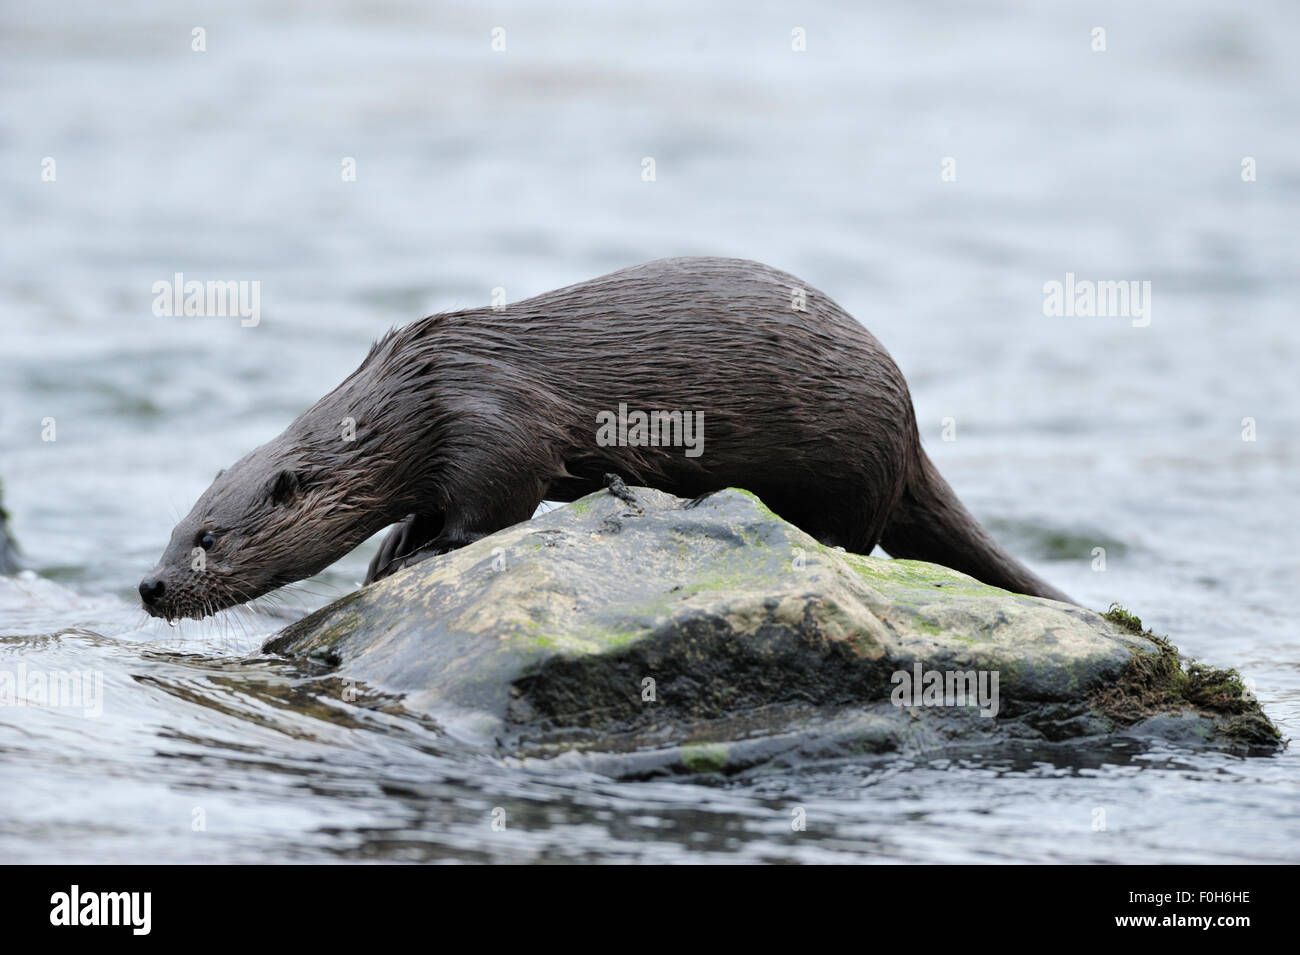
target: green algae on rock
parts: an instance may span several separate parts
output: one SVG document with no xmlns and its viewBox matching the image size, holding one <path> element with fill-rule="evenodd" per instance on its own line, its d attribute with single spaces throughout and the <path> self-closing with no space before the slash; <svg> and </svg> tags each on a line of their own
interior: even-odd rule
<svg viewBox="0 0 1300 955">
<path fill-rule="evenodd" d="M 751 493 L 730 489 L 690 502 L 650 489 L 634 487 L 635 506 L 604 491 L 378 581 L 292 625 L 266 643 L 267 652 L 313 657 L 336 666 L 337 675 L 404 698 L 404 706 L 438 721 L 452 736 L 506 758 L 548 758 L 622 776 L 732 772 L 773 761 L 1127 736 L 1161 737 L 1193 745 L 1258 750 L 1281 745 L 1260 707 L 1204 668 L 1184 668 L 1170 645 L 1127 620 L 1040 598 L 1008 593 L 936 564 L 860 556 L 825 547 L 772 513 Z M 993 705 L 970 698 L 975 685 L 996 693 Z"/>
<path fill-rule="evenodd" d="M 1174 646 L 1165 638 L 1143 629 L 1141 620 L 1114 603 L 1102 617 L 1134 633 L 1144 636 L 1156 644 L 1156 652 L 1136 652 L 1119 679 L 1095 691 L 1090 702 L 1118 725 L 1129 726 L 1161 720 L 1188 707 L 1214 713 L 1220 717 L 1215 727 L 1222 736 L 1253 746 L 1270 747 L 1283 741 L 1280 732 L 1266 716 L 1235 670 L 1214 668 L 1195 662 L 1184 664 Z"/>
</svg>

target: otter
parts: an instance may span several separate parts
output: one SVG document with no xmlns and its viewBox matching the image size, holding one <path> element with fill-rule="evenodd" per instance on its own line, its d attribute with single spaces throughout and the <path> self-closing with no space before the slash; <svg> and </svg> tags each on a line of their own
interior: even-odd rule
<svg viewBox="0 0 1300 955">
<path fill-rule="evenodd" d="M 923 451 L 909 391 L 901 372 L 876 338 L 830 298 L 783 271 L 747 260 L 694 256 L 653 261 L 505 306 L 440 313 L 393 330 L 375 342 L 359 368 L 269 442 L 221 472 L 174 531 L 160 562 L 138 586 L 145 609 L 155 617 L 203 617 L 317 573 L 385 527 L 393 526 L 367 572 L 366 583 L 530 518 L 542 500 L 571 501 L 604 486 L 607 473 L 690 499 L 734 485 L 749 490 L 780 516 L 823 543 L 867 555 L 878 544 L 892 556 L 937 562 L 1005 590 L 1073 602 L 1004 551 L 968 512 Z M 700 448 L 600 439 L 601 421 L 624 409 L 696 415 L 702 426 Z"/>
</svg>

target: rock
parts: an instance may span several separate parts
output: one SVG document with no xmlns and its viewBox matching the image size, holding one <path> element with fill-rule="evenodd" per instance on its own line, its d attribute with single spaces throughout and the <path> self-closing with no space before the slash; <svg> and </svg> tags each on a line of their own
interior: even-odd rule
<svg viewBox="0 0 1300 955">
<path fill-rule="evenodd" d="M 1121 611 L 1107 617 L 1063 603 L 1000 591 L 936 564 L 864 557 L 824 547 L 771 512 L 753 494 L 733 489 L 688 502 L 648 488 L 633 488 L 627 499 L 602 491 L 357 591 L 290 626 L 266 643 L 264 651 L 323 660 L 338 676 L 402 698 L 406 708 L 432 717 L 459 740 L 509 758 L 550 758 L 624 777 L 731 772 L 770 762 L 1117 737 L 1171 738 L 1187 745 L 1276 750 L 1278 734 L 1232 673 L 1182 665 L 1174 649 Z M 955 692 L 973 677 L 977 705 L 937 705 L 945 701 L 921 692 L 937 671 L 950 704 L 962 704 Z"/>
<path fill-rule="evenodd" d="M 8 525 L 8 514 L 3 505 L 3 483 L 0 481 L 0 575 L 10 575 L 15 574 L 20 570 L 21 565 L 18 559 L 18 551 L 16 542 L 10 532 Z"/>
</svg>

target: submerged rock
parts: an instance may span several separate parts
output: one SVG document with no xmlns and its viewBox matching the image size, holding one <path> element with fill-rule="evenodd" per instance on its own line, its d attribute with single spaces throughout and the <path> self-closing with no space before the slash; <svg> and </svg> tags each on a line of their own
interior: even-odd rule
<svg viewBox="0 0 1300 955">
<path fill-rule="evenodd" d="M 8 513 L 3 506 L 3 482 L 0 482 L 0 575 L 9 575 L 16 574 L 21 568 L 18 556 L 17 544 L 11 534 L 8 525 Z"/>
<path fill-rule="evenodd" d="M 737 771 L 768 761 L 1124 736 L 1159 737 L 1196 745 L 1276 749 L 1280 737 L 1233 673 L 1183 666 L 1174 648 L 1120 612 L 1105 616 L 1055 601 L 1007 593 L 935 564 L 858 556 L 826 548 L 764 507 L 752 494 L 732 489 L 689 502 L 651 489 L 636 488 L 625 498 L 604 491 L 398 573 L 307 616 L 267 642 L 265 651 L 324 660 L 342 677 L 403 698 L 403 706 L 432 716 L 453 736 L 506 757 L 553 758 L 621 776 Z"/>
</svg>

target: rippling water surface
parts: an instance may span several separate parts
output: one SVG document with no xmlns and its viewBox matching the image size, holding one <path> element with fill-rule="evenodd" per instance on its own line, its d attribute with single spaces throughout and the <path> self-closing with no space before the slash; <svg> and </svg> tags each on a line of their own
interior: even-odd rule
<svg viewBox="0 0 1300 955">
<path fill-rule="evenodd" d="M 789 269 L 843 303 L 887 345 L 909 378 L 928 450 L 968 504 L 1049 579 L 1096 608 L 1118 599 L 1192 655 L 1241 669 L 1287 735 L 1300 723 L 1300 639 L 1295 621 L 1300 338 L 1295 323 L 1300 202 L 1300 90 L 1292 48 L 1300 14 L 1291 3 L 884 5 L 573 5 L 565 17 L 512 0 L 491 5 L 245 2 L 222 5 L 64 2 L 0 8 L 0 478 L 31 575 L 0 581 L 0 670 L 89 671 L 103 679 L 103 713 L 40 705 L 0 709 L 0 850 L 17 861 L 521 860 L 704 861 L 1300 861 L 1297 755 L 1250 759 L 1121 745 L 812 766 L 710 784 L 624 783 L 552 769 L 517 769 L 469 752 L 378 696 L 343 705 L 329 676 L 257 654 L 263 636 L 357 582 L 374 543 L 261 609 L 173 629 L 146 619 L 133 602 L 134 586 L 212 474 L 269 437 L 347 374 L 384 329 L 440 309 L 486 304 L 495 286 L 514 299 L 654 257 L 685 254 L 736 254 Z M 154 316 L 151 286 L 179 271 L 191 278 L 261 281 L 262 322 Z M 1152 282 L 1151 320 L 1044 317 L 1043 284 L 1066 276 Z M 806 29 L 808 52 L 790 51 L 792 28 Z M 1107 29 L 1106 52 L 1089 48 L 1095 26 Z M 642 157 L 655 158 L 656 181 L 641 181 Z M 807 831 L 791 831 L 791 809 L 803 807 Z M 490 49 L 495 26 L 506 28 L 506 51 Z M 356 182 L 341 180 L 344 156 L 356 160 Z M 1242 181 L 1242 158 L 1255 159 L 1257 181 Z M 205 29 L 206 53 L 190 49 L 194 28 Z"/>
</svg>

